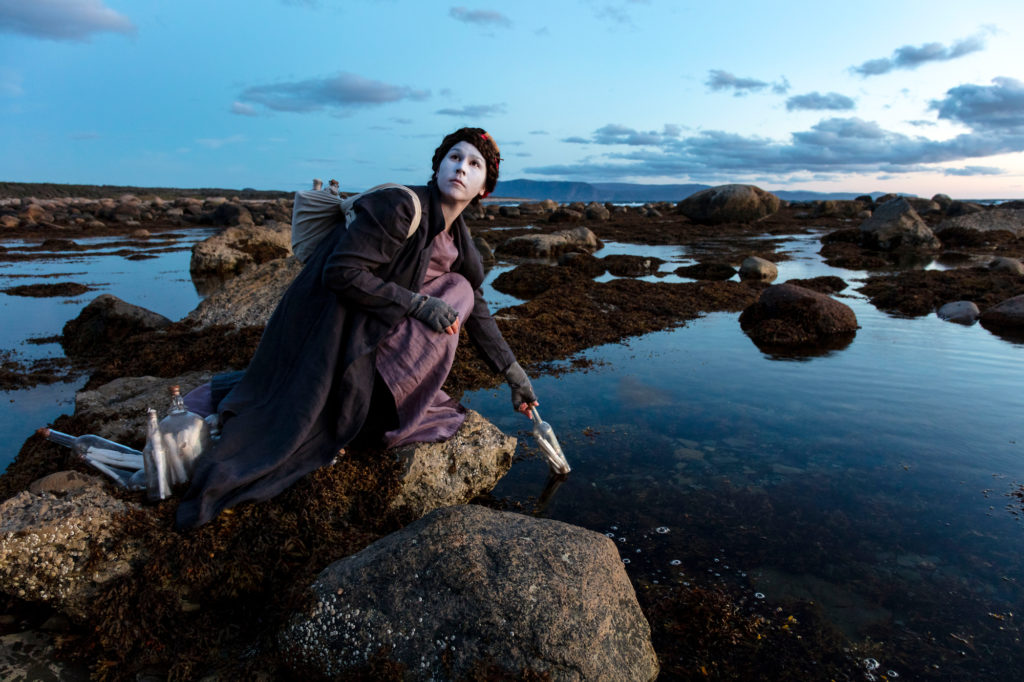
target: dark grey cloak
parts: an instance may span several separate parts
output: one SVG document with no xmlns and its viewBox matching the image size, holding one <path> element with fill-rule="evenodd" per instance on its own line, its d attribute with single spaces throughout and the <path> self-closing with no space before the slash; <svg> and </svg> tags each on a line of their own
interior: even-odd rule
<svg viewBox="0 0 1024 682">
<path fill-rule="evenodd" d="M 375 348 L 406 314 L 424 278 L 434 235 L 445 228 L 439 193 L 433 182 L 425 187 L 414 187 L 423 208 L 422 224 L 413 236 L 406 238 L 413 211 L 411 197 L 399 188 L 371 193 L 356 203 L 356 217 L 350 224 L 326 237 L 285 293 L 267 325 L 259 345 L 242 379 L 219 405 L 223 423 L 222 436 L 214 448 L 199 459 L 192 482 L 177 511 L 177 526 L 187 528 L 207 523 L 222 510 L 246 501 L 269 500 L 306 474 L 326 464 L 358 434 L 365 421 L 374 385 Z M 474 313 L 462 324 L 493 370 L 502 373 L 516 360 L 489 312 L 480 290 L 485 275 L 481 259 L 461 215 L 452 225 L 452 235 L 459 254 L 450 271 L 464 275 L 475 291 Z"/>
</svg>

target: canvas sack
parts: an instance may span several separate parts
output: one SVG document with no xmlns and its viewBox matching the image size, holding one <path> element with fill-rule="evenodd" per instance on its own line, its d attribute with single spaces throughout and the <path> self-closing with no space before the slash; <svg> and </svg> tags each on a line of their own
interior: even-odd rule
<svg viewBox="0 0 1024 682">
<path fill-rule="evenodd" d="M 392 183 L 386 183 L 374 187 L 361 193 L 345 198 L 322 190 L 309 190 L 296 192 L 294 200 L 292 220 L 292 252 L 300 262 L 305 263 L 312 255 L 319 244 L 329 232 L 337 228 L 344 228 L 354 217 L 354 204 L 363 196 L 380 190 L 393 188 L 405 190 L 413 200 L 414 214 L 407 234 L 407 238 L 413 235 L 417 229 L 421 220 L 422 210 L 418 195 L 411 189 L 403 185 Z"/>
</svg>

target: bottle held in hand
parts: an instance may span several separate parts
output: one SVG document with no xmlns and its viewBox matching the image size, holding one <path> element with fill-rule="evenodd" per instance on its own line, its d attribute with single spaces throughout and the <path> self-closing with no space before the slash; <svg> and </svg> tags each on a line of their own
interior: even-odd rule
<svg viewBox="0 0 1024 682">
<path fill-rule="evenodd" d="M 551 471 L 556 474 L 562 475 L 570 473 L 570 468 L 558 441 L 550 424 L 542 420 L 535 405 L 531 410 L 531 416 L 534 424 L 533 433 L 549 464 Z"/>
</svg>

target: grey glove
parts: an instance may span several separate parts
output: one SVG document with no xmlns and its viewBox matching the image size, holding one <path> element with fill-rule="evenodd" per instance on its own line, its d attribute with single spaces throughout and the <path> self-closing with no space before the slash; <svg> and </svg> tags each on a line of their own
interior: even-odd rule
<svg viewBox="0 0 1024 682">
<path fill-rule="evenodd" d="M 520 405 L 524 403 L 531 407 L 537 399 L 529 379 L 525 372 L 518 362 L 513 362 L 505 372 L 505 377 L 511 389 L 511 396 L 513 405 L 513 409 L 518 411 Z"/>
<path fill-rule="evenodd" d="M 456 322 L 458 315 L 457 311 L 444 301 L 438 298 L 424 295 L 417 295 L 407 313 L 437 332 L 441 332 Z"/>
</svg>

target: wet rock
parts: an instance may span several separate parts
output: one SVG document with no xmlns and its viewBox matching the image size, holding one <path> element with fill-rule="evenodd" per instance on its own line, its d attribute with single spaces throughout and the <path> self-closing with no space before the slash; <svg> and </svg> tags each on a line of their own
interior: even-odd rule
<svg viewBox="0 0 1024 682">
<path fill-rule="evenodd" d="M 87 620 L 92 601 L 110 581 L 127 575 L 141 558 L 137 546 L 119 542 L 124 530 L 126 512 L 136 506 L 110 496 L 97 478 L 94 485 L 60 495 L 47 492 L 33 493 L 25 490 L 0 504 L 0 591 L 27 601 L 43 602 L 77 620 Z"/>
<path fill-rule="evenodd" d="M 126 302 L 110 294 L 102 294 L 86 305 L 78 316 L 65 324 L 62 333 L 61 345 L 69 357 L 91 357 L 107 353 L 112 345 L 126 337 L 146 331 L 160 329 L 172 324 L 168 318 L 146 309 Z"/>
<path fill-rule="evenodd" d="M 215 325 L 228 325 L 238 328 L 256 325 L 265 325 L 288 287 L 301 270 L 302 266 L 296 258 L 290 257 L 270 261 L 224 282 L 202 301 L 185 319 L 197 323 L 199 330 Z"/>
<path fill-rule="evenodd" d="M 189 269 L 193 276 L 233 275 L 268 261 L 291 256 L 291 246 L 290 225 L 274 228 L 262 227 L 233 227 L 194 245 Z"/>
<path fill-rule="evenodd" d="M 752 256 L 745 259 L 740 266 L 739 273 L 741 279 L 747 280 L 751 279 L 756 280 L 773 281 L 778 275 L 778 270 L 776 265 L 770 261 L 756 256 Z"/>
<path fill-rule="evenodd" d="M 518 678 L 528 671 L 539 679 L 590 679 L 653 680 L 660 670 L 650 639 L 650 631 L 613 542 L 600 534 L 559 522 L 469 506 L 442 509 L 326 568 L 312 587 L 315 603 L 288 623 L 279 637 L 284 658 L 296 666 L 336 680 L 377 655 L 404 667 L 414 679 L 469 679 L 473 670 L 486 663 L 498 677 Z"/>
<path fill-rule="evenodd" d="M 71 298 L 93 290 L 93 287 L 73 282 L 64 282 L 62 283 L 42 284 L 22 285 L 0 289 L 0 292 L 14 296 L 43 298 L 48 297 L 62 297 Z"/>
<path fill-rule="evenodd" d="M 194 371 L 175 377 L 122 377 L 90 390 L 79 391 L 75 397 L 75 415 L 92 424 L 92 433 L 139 450 L 145 444 L 147 408 L 154 408 L 162 419 L 170 407 L 170 395 L 169 390 L 172 385 L 179 385 L 182 396 L 210 379 L 213 373 L 208 371 Z"/>
<path fill-rule="evenodd" d="M 596 202 L 592 202 L 586 206 L 585 214 L 587 219 L 593 221 L 606 221 L 610 219 L 612 213 L 603 205 Z"/>
<path fill-rule="evenodd" d="M 815 203 L 814 217 L 855 217 L 873 204 L 870 202 L 866 203 L 856 200 L 823 200 Z"/>
<path fill-rule="evenodd" d="M 907 197 L 906 200 L 914 209 L 919 215 L 925 215 L 931 213 L 939 213 L 943 210 L 940 204 L 932 200 L 918 197 Z"/>
<path fill-rule="evenodd" d="M 499 207 L 499 214 L 503 217 L 519 217 L 521 213 L 519 207 L 515 206 L 506 206 L 504 205 Z"/>
<path fill-rule="evenodd" d="M 659 258 L 629 255 L 609 255 L 601 259 L 608 273 L 618 277 L 638 277 L 651 275 L 657 273 L 660 267 L 665 261 Z"/>
<path fill-rule="evenodd" d="M 821 342 L 832 336 L 854 335 L 858 327 L 855 314 L 850 307 L 823 294 L 787 283 L 769 287 L 763 291 L 757 301 L 741 313 L 739 320 L 742 328 L 756 343 L 770 345 L 812 344 Z"/>
<path fill-rule="evenodd" d="M 1024 295 L 1019 295 L 1002 302 L 985 311 L 980 317 L 981 323 L 985 326 L 1000 329 L 1024 330 Z"/>
<path fill-rule="evenodd" d="M 913 316 L 927 315 L 949 301 L 966 300 L 974 301 L 982 311 L 1010 298 L 1024 293 L 1024 281 L 1019 275 L 992 271 L 985 268 L 972 267 L 947 270 L 909 270 L 893 275 L 877 275 L 869 277 L 858 290 L 867 296 L 875 306 L 882 310 Z"/>
<path fill-rule="evenodd" d="M 1024 275 L 1024 263 L 1014 258 L 1002 257 L 995 257 L 988 265 L 989 270 L 997 272 L 1006 272 L 1019 275 Z"/>
<path fill-rule="evenodd" d="M 502 293 L 508 294 L 523 299 L 530 299 L 554 287 L 559 286 L 584 277 L 579 273 L 571 268 L 532 263 L 523 263 L 512 270 L 500 274 L 493 282 L 494 289 Z"/>
<path fill-rule="evenodd" d="M 58 643 L 63 637 L 58 633 L 29 630 L 0 636 L 0 678 L 6 682 L 87 682 L 91 679 L 87 666 L 58 660 Z"/>
<path fill-rule="evenodd" d="M 900 198 L 879 205 L 871 217 L 860 226 L 864 245 L 883 250 L 891 250 L 899 248 L 922 249 L 937 249 L 941 247 L 941 242 L 932 232 L 905 198 Z"/>
<path fill-rule="evenodd" d="M 569 251 L 582 251 L 592 253 L 600 248 L 603 244 L 589 228 L 583 227 L 579 227 L 548 234 L 529 234 L 510 238 L 501 244 L 497 249 L 497 253 L 518 256 L 541 258 L 552 258 Z"/>
<path fill-rule="evenodd" d="M 985 210 L 983 206 L 977 203 L 961 201 L 953 201 L 946 210 L 946 215 L 949 217 L 961 216 L 984 211 Z"/>
<path fill-rule="evenodd" d="M 784 283 L 791 284 L 824 294 L 830 294 L 835 293 L 847 288 L 848 284 L 840 278 L 835 276 L 820 276 L 815 278 L 803 279 L 791 279 Z"/>
<path fill-rule="evenodd" d="M 731 279 L 738 271 L 729 264 L 721 263 L 699 263 L 689 266 L 684 266 L 676 269 L 675 274 L 684 277 L 700 280 L 715 280 L 719 281 Z"/>
<path fill-rule="evenodd" d="M 937 316 L 941 319 L 952 322 L 969 325 L 973 324 L 978 320 L 980 313 L 978 306 L 974 303 L 970 301 L 956 301 L 943 305 L 937 312 Z"/>
<path fill-rule="evenodd" d="M 941 193 L 937 193 L 930 199 L 937 204 L 942 211 L 948 211 L 949 207 L 952 205 L 953 201 L 948 195 Z"/>
<path fill-rule="evenodd" d="M 973 231 L 978 232 L 1005 231 L 1013 234 L 1018 237 L 1024 236 L 1024 209 L 1011 209 L 997 208 L 986 211 L 980 211 L 945 219 L 936 229 L 936 234 L 941 235 L 947 231 Z"/>
<path fill-rule="evenodd" d="M 577 252 L 569 252 L 561 255 L 558 261 L 559 265 L 589 278 L 597 277 L 605 273 L 605 265 L 602 259 L 598 259 L 593 255 L 589 253 Z"/>
<path fill-rule="evenodd" d="M 407 518 L 417 518 L 435 509 L 467 502 L 478 495 L 492 490 L 510 468 L 516 445 L 516 438 L 508 436 L 474 410 L 467 410 L 466 420 L 453 437 L 442 443 L 417 443 L 397 448 L 392 451 L 400 467 L 399 479 L 400 489 L 389 502 L 388 509 Z"/>
<path fill-rule="evenodd" d="M 755 222 L 779 211 L 780 202 L 778 197 L 755 186 L 749 185 L 731 184 L 714 187 L 698 192 L 683 200 L 678 206 L 678 210 L 694 222 L 711 225 L 734 222 L 741 223 Z"/>
<path fill-rule="evenodd" d="M 481 237 L 473 237 L 473 243 L 477 249 L 485 266 L 496 264 L 496 259 L 491 244 Z"/>
<path fill-rule="evenodd" d="M 555 210 L 548 216 L 548 222 L 553 223 L 571 223 L 583 221 L 584 216 L 583 212 L 568 208 L 561 207 Z"/>
</svg>

